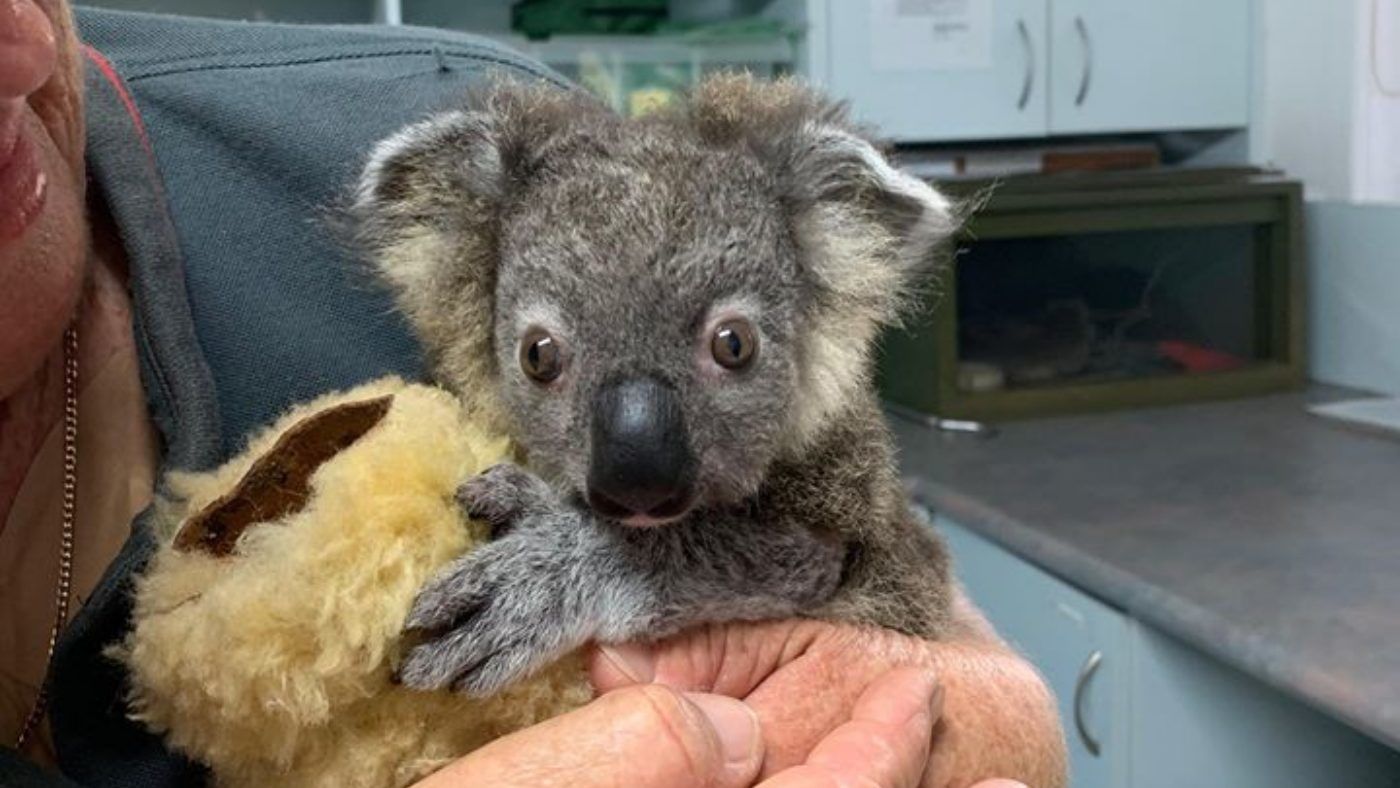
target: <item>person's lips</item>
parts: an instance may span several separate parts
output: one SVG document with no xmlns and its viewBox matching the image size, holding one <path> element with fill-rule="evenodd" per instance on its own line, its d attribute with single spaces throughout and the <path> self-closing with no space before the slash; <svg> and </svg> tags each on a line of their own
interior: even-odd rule
<svg viewBox="0 0 1400 788">
<path fill-rule="evenodd" d="M 27 98 L 45 85 L 53 74 L 57 60 L 57 45 L 53 27 L 44 12 L 31 0 L 0 0 L 0 243 L 11 241 L 23 234 L 42 208 L 47 188 L 47 180 L 40 161 L 38 148 L 26 130 Z"/>
<path fill-rule="evenodd" d="M 49 79 L 55 69 L 57 56 L 57 45 L 53 28 L 44 12 L 30 0 L 0 0 L 0 100 L 23 98 L 37 90 Z"/>
<path fill-rule="evenodd" d="M 47 191 L 47 179 L 40 163 L 37 148 L 25 132 L 22 112 L 25 106 L 22 101 L 0 102 L 0 243 L 13 240 L 23 234 L 42 208 Z"/>
</svg>

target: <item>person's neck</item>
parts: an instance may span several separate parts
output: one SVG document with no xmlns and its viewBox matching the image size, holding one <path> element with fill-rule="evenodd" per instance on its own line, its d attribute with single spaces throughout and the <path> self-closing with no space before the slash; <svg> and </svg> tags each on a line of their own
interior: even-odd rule
<svg viewBox="0 0 1400 788">
<path fill-rule="evenodd" d="M 49 434 L 64 416 L 64 341 L 61 337 L 33 375 L 11 395 L 0 402 L 0 530 L 4 527 L 11 509 L 38 452 Z M 88 261 L 88 273 L 74 319 L 79 335 L 78 352 L 79 386 L 111 358 L 114 352 L 130 352 L 134 347 L 126 282 L 125 258 L 108 233 L 95 233 Z"/>
<path fill-rule="evenodd" d="M 41 364 L 27 382 L 0 403 L 0 529 L 4 525 L 33 460 L 49 432 L 61 417 L 64 399 L 63 360 L 61 341 Z"/>
</svg>

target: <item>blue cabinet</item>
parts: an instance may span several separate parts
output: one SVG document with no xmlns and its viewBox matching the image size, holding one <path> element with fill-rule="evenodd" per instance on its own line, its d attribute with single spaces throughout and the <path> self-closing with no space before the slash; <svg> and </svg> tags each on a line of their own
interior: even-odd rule
<svg viewBox="0 0 1400 788">
<path fill-rule="evenodd" d="M 1003 637 L 1038 667 L 1057 696 L 1071 756 L 1071 785 L 1081 788 L 1182 788 L 1313 788 L 1317 786 L 1400 787 L 1400 754 L 1244 674 L 1094 598 L 963 527 L 941 518 L 935 521 L 953 553 L 955 569 L 968 593 Z"/>
<path fill-rule="evenodd" d="M 1314 788 L 1320 787 L 1393 788 L 1400 785 L 1400 754 L 1317 712 L 1172 637 L 1134 621 L 1132 637 L 1132 666 L 1129 690 L 1135 712 L 1129 733 L 1134 788 L 1179 788 L 1183 786 L 1228 786 L 1232 788 Z"/>
<path fill-rule="evenodd" d="M 937 9 L 903 8 L 894 0 L 828 0 L 816 4 L 825 23 L 826 38 L 808 46 L 826 46 L 824 67 L 814 77 L 835 96 L 850 101 L 860 121 L 874 124 L 890 139 L 905 141 L 1041 136 L 1046 132 L 1048 51 L 1046 43 L 1047 0 L 971 0 L 972 5 L 985 4 L 986 19 L 976 20 L 990 29 L 970 32 L 970 50 L 951 53 L 941 65 L 933 65 L 932 43 L 923 47 L 902 37 L 887 24 L 905 14 L 910 28 L 933 28 Z"/>
<path fill-rule="evenodd" d="M 1250 70 L 1251 9 L 1249 0 L 1052 0 L 1049 132 L 1059 134 L 1243 127 L 1248 121 Z"/>
<path fill-rule="evenodd" d="M 1129 620 L 1117 611 L 1024 562 L 969 531 L 940 518 L 938 525 L 954 556 L 956 570 L 967 592 L 1003 636 L 1038 668 L 1055 693 L 1066 732 L 1072 781 L 1075 788 L 1108 788 L 1127 785 L 1129 777 Z"/>
<path fill-rule="evenodd" d="M 857 119 L 876 125 L 885 136 L 900 142 L 933 142 L 1107 133 L 1244 127 L 1248 123 L 1253 26 L 1251 0 L 961 0 L 957 3 L 911 3 L 900 0 L 805 0 L 806 75 L 836 96 L 850 101 Z M 785 0 L 775 4 L 784 8 L 797 0 Z"/>
</svg>

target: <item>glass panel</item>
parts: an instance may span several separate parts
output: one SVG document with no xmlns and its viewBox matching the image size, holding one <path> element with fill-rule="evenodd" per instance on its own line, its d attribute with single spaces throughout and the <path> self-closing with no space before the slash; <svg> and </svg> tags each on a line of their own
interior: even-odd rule
<svg viewBox="0 0 1400 788">
<path fill-rule="evenodd" d="M 1267 337 L 1260 335 L 1261 294 L 1268 291 L 1256 278 L 1257 245 L 1266 231 L 1253 225 L 1240 225 L 970 241 L 960 246 L 957 271 L 959 365 L 958 387 L 968 392 L 1112 381 L 1153 376 L 1212 373 L 1237 369 L 1266 358 Z"/>
<path fill-rule="evenodd" d="M 787 35 L 759 32 L 726 38 L 719 36 L 561 36 L 538 42 L 513 37 L 503 41 L 544 62 L 564 76 L 601 97 L 616 110 L 630 116 L 638 116 L 673 101 L 702 78 L 713 73 L 745 71 L 762 78 L 771 78 L 788 72 L 793 61 L 794 43 Z"/>
</svg>

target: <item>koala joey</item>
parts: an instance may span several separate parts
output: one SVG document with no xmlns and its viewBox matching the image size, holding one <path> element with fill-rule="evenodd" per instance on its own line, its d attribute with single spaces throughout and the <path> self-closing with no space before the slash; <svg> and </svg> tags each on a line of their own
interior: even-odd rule
<svg viewBox="0 0 1400 788">
<path fill-rule="evenodd" d="M 837 106 L 797 83 L 722 76 L 703 82 L 682 105 L 638 119 L 623 119 L 587 95 L 548 86 L 502 83 L 469 104 L 404 129 L 375 148 L 355 196 L 354 217 L 377 271 L 420 338 L 440 382 L 457 392 L 477 416 L 511 435 L 529 466 L 502 465 L 464 483 L 458 495 L 467 513 L 491 522 L 496 537 L 451 565 L 419 594 L 407 623 L 424 634 L 400 667 L 407 685 L 488 694 L 587 641 L 660 637 L 695 623 L 802 615 L 878 625 L 933 638 L 949 628 L 951 587 L 944 548 L 908 511 L 870 374 L 872 344 L 956 222 L 948 202 L 929 185 L 894 170 Z"/>
</svg>

